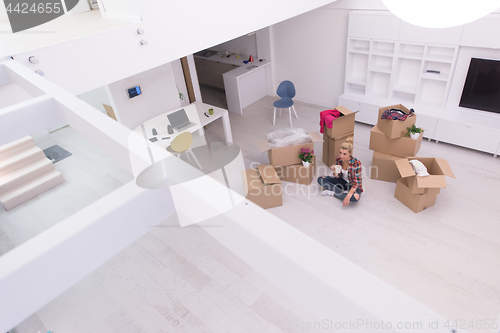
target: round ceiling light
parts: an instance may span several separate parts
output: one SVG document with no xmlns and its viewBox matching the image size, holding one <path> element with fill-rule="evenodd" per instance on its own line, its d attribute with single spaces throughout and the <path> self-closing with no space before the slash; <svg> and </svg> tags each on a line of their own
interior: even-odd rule
<svg viewBox="0 0 500 333">
<path fill-rule="evenodd" d="M 466 0 L 382 0 L 385 6 L 395 15 L 404 21 L 414 25 L 429 28 L 443 28 L 452 27 L 468 23 L 478 19 L 490 13 L 496 9 L 500 8 L 500 0 L 480 0 L 476 1 Z"/>
</svg>

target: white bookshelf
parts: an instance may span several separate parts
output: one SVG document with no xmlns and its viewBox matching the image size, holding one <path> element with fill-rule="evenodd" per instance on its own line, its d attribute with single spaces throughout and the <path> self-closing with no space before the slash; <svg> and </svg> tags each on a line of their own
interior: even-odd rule
<svg viewBox="0 0 500 333">
<path fill-rule="evenodd" d="M 451 73 L 457 57 L 458 46 L 442 45 L 431 45 L 420 43 L 412 43 L 395 41 L 349 38 L 346 62 L 346 78 L 345 93 L 355 95 L 369 99 L 379 99 L 401 103 L 411 104 L 417 107 L 423 106 L 423 112 L 436 113 L 443 109 L 450 86 L 452 77 Z"/>
</svg>

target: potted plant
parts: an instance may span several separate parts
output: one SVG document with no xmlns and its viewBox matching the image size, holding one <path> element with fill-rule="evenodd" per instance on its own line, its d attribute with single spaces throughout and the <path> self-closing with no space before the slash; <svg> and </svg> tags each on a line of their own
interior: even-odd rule
<svg viewBox="0 0 500 333">
<path fill-rule="evenodd" d="M 425 131 L 421 128 L 417 127 L 414 125 L 411 126 L 413 127 L 407 127 L 407 131 L 408 131 L 406 135 L 411 137 L 413 139 L 418 139 L 419 135 Z"/>
<path fill-rule="evenodd" d="M 314 154 L 314 150 L 310 150 L 309 148 L 301 148 L 301 153 L 299 154 L 299 158 L 301 159 L 304 166 L 307 167 L 311 164 Z"/>
</svg>

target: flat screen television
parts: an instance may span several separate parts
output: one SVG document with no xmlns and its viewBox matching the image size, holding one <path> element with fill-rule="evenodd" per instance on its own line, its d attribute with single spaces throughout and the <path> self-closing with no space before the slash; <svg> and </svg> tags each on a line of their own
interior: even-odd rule
<svg viewBox="0 0 500 333">
<path fill-rule="evenodd" d="M 459 106 L 462 107 L 486 111 L 500 113 L 500 61 L 487 59 L 471 58 L 467 75 L 460 101 Z"/>
<path fill-rule="evenodd" d="M 128 88 L 127 91 L 129 99 L 141 95 L 142 92 L 140 86 L 138 85 L 131 88 Z"/>
</svg>

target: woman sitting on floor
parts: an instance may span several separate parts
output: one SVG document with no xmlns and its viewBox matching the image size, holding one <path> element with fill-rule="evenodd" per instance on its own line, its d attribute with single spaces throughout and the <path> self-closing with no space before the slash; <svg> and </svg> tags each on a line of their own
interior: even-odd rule
<svg viewBox="0 0 500 333">
<path fill-rule="evenodd" d="M 334 177 L 328 176 L 322 176 L 318 177 L 318 184 L 324 188 L 322 195 L 330 195 L 342 200 L 343 200 L 343 206 L 347 206 L 351 202 L 357 202 L 360 198 L 360 196 L 363 191 L 361 173 L 361 163 L 359 160 L 352 156 L 353 144 L 353 138 L 349 137 L 341 146 L 339 154 L 336 158 L 336 164 L 331 166 L 334 173 Z M 341 166 L 337 168 L 336 166 Z"/>
</svg>

